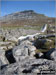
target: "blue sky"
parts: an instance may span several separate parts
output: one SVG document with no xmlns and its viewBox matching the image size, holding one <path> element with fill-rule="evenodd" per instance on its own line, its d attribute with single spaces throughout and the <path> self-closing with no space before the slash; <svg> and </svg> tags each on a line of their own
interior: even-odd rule
<svg viewBox="0 0 56 75">
<path fill-rule="evenodd" d="M 29 10 L 33 10 L 38 13 L 45 14 L 47 16 L 51 17 L 55 17 L 55 1 L 1 1 L 1 16 L 7 15 L 18 11 Z"/>
</svg>

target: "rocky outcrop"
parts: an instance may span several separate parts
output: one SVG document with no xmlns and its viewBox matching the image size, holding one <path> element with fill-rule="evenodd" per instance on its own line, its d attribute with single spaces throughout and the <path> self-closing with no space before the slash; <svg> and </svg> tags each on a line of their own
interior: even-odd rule
<svg viewBox="0 0 56 75">
<path fill-rule="evenodd" d="M 0 49 L 0 59 L 2 63 L 2 65 L 0 65 L 0 66 L 9 64 L 9 63 L 6 57 L 5 56 L 5 51 Z"/>
<path fill-rule="evenodd" d="M 52 72 L 53 72 L 53 75 L 54 75 L 54 71 L 55 71 L 56 64 L 53 61 L 49 61 L 47 59 L 30 59 L 30 58 L 25 59 L 23 61 L 18 61 L 18 63 L 10 64 L 11 65 L 5 66 L 5 68 L 3 68 L 3 70 L 1 70 L 1 74 L 4 74 L 4 75 L 13 75 L 16 74 L 16 75 L 36 75 L 40 73 L 41 74 L 41 71 L 43 73 L 43 70 L 47 71 L 46 70 L 48 70 L 50 71 L 53 70 Z M 7 69 L 5 70 L 5 69 Z M 46 72 L 48 74 L 47 72 Z M 49 73 L 50 73 L 50 72 Z"/>
<path fill-rule="evenodd" d="M 27 41 L 23 41 L 20 45 L 15 47 L 13 50 L 13 56 L 15 57 L 16 61 L 24 59 L 29 56 L 31 57 L 32 56 L 35 54 L 36 47 L 34 47 L 34 46 L 30 41 L 26 40 Z"/>
<path fill-rule="evenodd" d="M 5 30 L 3 34 L 3 30 L 2 33 L 1 35 L 5 37 L 5 39 L 0 41 L 0 74 L 3 75 L 36 75 L 40 73 L 40 74 L 43 73 L 44 69 L 46 73 L 46 71 L 48 71 L 56 74 L 56 56 L 55 41 L 55 37 L 56 35 L 54 34 L 46 34 L 44 33 L 46 30 L 46 26 L 43 27 L 45 28 L 43 33 L 43 31 L 42 32 L 40 31 L 39 33 L 28 35 L 22 35 L 23 33 L 23 31 L 21 35 L 23 36 L 20 36 L 17 29 L 16 33 L 15 31 L 13 32 L 10 30 L 5 31 L 7 30 Z M 17 34 L 18 32 L 18 36 Z M 2 37 L 1 39 L 3 39 Z"/>
</svg>

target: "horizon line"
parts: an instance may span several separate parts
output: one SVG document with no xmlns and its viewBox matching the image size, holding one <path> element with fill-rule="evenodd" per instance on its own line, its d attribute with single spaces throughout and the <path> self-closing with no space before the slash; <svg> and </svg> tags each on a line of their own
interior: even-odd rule
<svg viewBox="0 0 56 75">
<path fill-rule="evenodd" d="M 9 15 L 15 13 L 19 13 L 25 11 L 32 11 L 30 10 L 26 9 L 28 10 L 17 11 L 9 13 L 5 15 L 0 15 L 0 17 L 8 16 Z M 54 15 L 54 17 L 52 16 L 48 16 L 43 13 L 37 12 L 35 10 L 31 10 L 38 14 L 41 14 L 47 17 L 54 18 L 56 18 Z"/>
</svg>

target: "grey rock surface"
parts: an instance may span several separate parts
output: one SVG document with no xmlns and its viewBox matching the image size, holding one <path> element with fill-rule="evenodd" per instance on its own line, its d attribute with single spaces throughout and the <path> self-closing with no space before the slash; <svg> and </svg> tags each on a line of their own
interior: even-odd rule
<svg viewBox="0 0 56 75">
<path fill-rule="evenodd" d="M 50 39 L 49 40 L 47 43 L 48 43 L 48 45 L 46 44 L 47 46 L 44 47 L 44 46 L 45 45 L 43 45 L 46 40 L 45 41 L 46 37 L 45 38 L 45 40 L 43 36 L 46 36 L 44 35 L 42 36 L 41 34 L 38 39 L 38 35 L 37 37 L 36 35 L 37 39 L 35 39 L 32 41 L 28 39 L 23 40 L 19 42 L 18 39 L 20 36 L 28 35 L 32 34 L 31 35 L 36 33 L 39 31 L 35 30 L 29 30 L 31 29 L 27 30 L 23 29 L 22 28 L 20 29 L 12 29 L 12 30 L 10 29 L 6 30 L 0 29 L 0 35 L 4 37 L 5 37 L 5 39 L 1 41 L 0 39 L 0 75 L 38 75 L 36 74 L 41 73 L 42 70 L 48 71 L 46 70 L 53 71 L 51 70 L 55 71 L 56 74 L 56 52 L 55 48 L 52 48 L 51 45 L 52 47 L 51 43 L 52 44 L 51 42 L 50 45 L 51 48 L 50 50 L 44 53 L 45 52 L 41 52 L 41 50 L 43 50 L 43 47 L 44 49 L 45 50 L 46 50 L 45 47 L 47 47 L 48 47 L 47 49 L 49 48 L 49 43 Z M 34 51 L 38 50 L 36 51 L 40 50 L 40 52 L 35 53 L 37 52 Z M 42 42 L 40 44 L 39 40 L 40 41 Z M 36 43 L 36 46 L 33 44 Z M 38 58 L 36 57 L 37 55 L 38 57 Z M 42 48 L 40 49 L 38 48 Z M 39 39 L 40 37 L 40 40 Z"/>
<path fill-rule="evenodd" d="M 52 70 L 50 69 L 54 70 L 54 67 L 56 67 L 55 63 L 52 61 L 50 61 L 46 59 L 33 59 L 27 58 L 29 59 L 24 59 L 22 63 L 22 61 L 18 61 L 17 63 L 11 64 L 3 68 L 3 70 L 1 70 L 1 74 L 8 75 L 36 75 L 40 72 L 42 71 L 40 70 Z M 5 71 L 5 69 L 6 69 L 6 70 Z"/>
<path fill-rule="evenodd" d="M 9 63 L 5 56 L 5 51 L 0 49 L 0 59 L 3 64 L 4 65 L 9 64 Z M 0 66 L 1 66 L 1 65 L 0 64 Z"/>
<path fill-rule="evenodd" d="M 30 41 L 26 40 L 27 41 L 24 41 L 19 45 L 13 48 L 13 55 L 17 61 L 21 59 L 23 59 L 27 57 L 28 56 L 34 57 L 32 56 L 36 53 L 34 51 L 36 50 L 36 46 L 35 48 L 34 46 Z"/>
</svg>

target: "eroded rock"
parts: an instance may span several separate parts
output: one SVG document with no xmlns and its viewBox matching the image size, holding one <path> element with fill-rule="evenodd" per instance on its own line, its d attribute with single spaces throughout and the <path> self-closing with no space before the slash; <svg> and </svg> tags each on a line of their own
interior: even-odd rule
<svg viewBox="0 0 56 75">
<path fill-rule="evenodd" d="M 26 57 L 29 56 L 33 56 L 35 53 L 35 49 L 37 49 L 33 46 L 35 45 L 32 45 L 32 43 L 28 41 L 23 41 L 20 45 L 16 46 L 13 50 L 13 55 L 16 59 L 18 62 L 19 57 L 21 59 Z"/>
<path fill-rule="evenodd" d="M 46 59 L 33 59 L 27 58 L 29 59 L 24 59 L 22 63 L 22 61 L 18 61 L 18 63 L 11 64 L 3 68 L 3 71 L 2 69 L 1 74 L 8 75 L 8 74 L 11 75 L 15 75 L 13 74 L 20 75 L 22 74 L 23 75 L 36 75 L 42 71 L 43 70 L 47 71 L 46 70 L 52 71 L 51 70 L 55 71 L 53 70 L 55 70 L 55 66 L 56 66 L 54 62 Z M 6 69 L 6 70 L 5 71 L 5 69 Z"/>
<path fill-rule="evenodd" d="M 1 35 L 2 35 L 6 38 L 2 39 L 4 38 L 1 38 L 0 45 L 0 68 L 1 66 L 0 70 L 0 74 L 3 75 L 36 75 L 42 71 L 43 70 L 47 71 L 47 70 L 51 71 L 52 70 L 56 71 L 56 50 L 54 49 L 55 45 L 55 37 L 54 39 L 55 35 L 54 37 L 55 33 L 54 35 L 43 35 L 42 33 L 40 36 L 38 32 L 37 34 L 37 30 L 33 32 L 32 30 L 17 29 L 13 30 L 9 29 L 11 30 L 5 30 L 4 32 L 4 29 L 1 33 Z M 24 39 L 24 36 L 22 41 L 22 38 L 22 37 L 19 36 L 23 36 L 25 35 L 26 36 L 27 34 L 27 39 Z M 37 41 L 35 37 L 34 38 L 32 34 L 34 33 L 34 37 L 35 36 L 37 37 Z M 21 38 L 19 41 L 18 39 L 19 37 Z M 45 29 L 44 32 L 46 29 L 45 27 Z"/>
<path fill-rule="evenodd" d="M 0 60 L 2 61 L 3 65 L 9 64 L 9 63 L 6 57 L 5 56 L 5 51 L 0 49 Z"/>
</svg>

